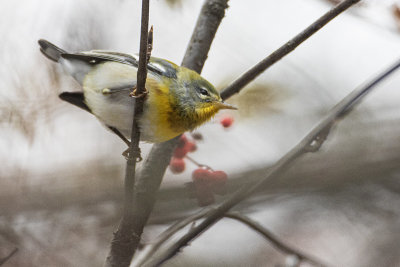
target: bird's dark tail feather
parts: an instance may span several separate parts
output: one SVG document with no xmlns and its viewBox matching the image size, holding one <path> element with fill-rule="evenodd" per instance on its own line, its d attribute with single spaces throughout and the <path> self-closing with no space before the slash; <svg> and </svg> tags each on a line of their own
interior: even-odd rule
<svg viewBox="0 0 400 267">
<path fill-rule="evenodd" d="M 60 99 L 61 99 L 74 105 L 78 107 L 91 113 L 91 111 L 90 109 L 86 104 L 84 100 L 84 96 L 82 92 L 64 92 L 59 95 Z"/>
<path fill-rule="evenodd" d="M 43 54 L 44 55 L 51 60 L 58 62 L 62 54 L 68 53 L 66 51 L 43 39 L 40 39 L 38 42 L 40 46 L 40 50 Z"/>
</svg>

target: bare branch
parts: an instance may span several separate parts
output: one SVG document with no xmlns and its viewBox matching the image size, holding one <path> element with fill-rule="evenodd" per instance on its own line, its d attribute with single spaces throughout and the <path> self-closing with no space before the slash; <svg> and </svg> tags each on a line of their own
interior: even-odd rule
<svg viewBox="0 0 400 267">
<path fill-rule="evenodd" d="M 203 67 L 208 55 L 208 53 L 217 30 L 222 20 L 225 15 L 225 11 L 228 7 L 228 0 L 206 0 L 202 8 L 196 24 L 195 29 L 193 33 L 185 54 L 184 58 L 181 65 L 197 72 L 201 73 Z"/>
<path fill-rule="evenodd" d="M 221 92 L 221 96 L 224 100 L 239 92 L 244 87 L 262 73 L 268 68 L 298 47 L 300 44 L 310 37 L 338 15 L 347 9 L 351 6 L 360 1 L 361 0 L 345 0 L 340 3 L 335 7 L 329 11 L 304 30 L 286 43 L 267 57 L 261 61 L 234 81 L 227 87 Z"/>
<path fill-rule="evenodd" d="M 14 254 L 18 252 L 18 248 L 14 248 L 13 252 L 12 250 L 10 254 L 5 257 L 1 259 L 0 260 L 0 266 L 7 262 Z"/>
<path fill-rule="evenodd" d="M 224 217 L 233 219 L 241 222 L 245 224 L 260 234 L 273 244 L 277 249 L 289 255 L 295 255 L 300 261 L 304 260 L 309 262 L 316 266 L 327 266 L 326 264 L 322 264 L 319 260 L 315 259 L 312 257 L 307 255 L 300 251 L 285 244 L 277 237 L 271 232 L 257 222 L 246 216 L 235 212 L 236 213 L 226 213 Z"/>
<path fill-rule="evenodd" d="M 251 186 L 244 186 L 240 189 L 230 198 L 226 200 L 208 214 L 208 217 L 201 223 L 179 239 L 163 253 L 158 256 L 154 261 L 154 265 L 159 265 L 172 257 L 192 240 L 205 231 L 224 216 L 230 209 L 251 195 L 267 183 L 277 178 L 286 170 L 290 167 L 292 163 L 302 155 L 313 150 L 309 148 L 314 142 L 318 142 L 318 149 L 322 144 L 322 140 L 325 140 L 330 128 L 343 117 L 348 114 L 351 109 L 377 85 L 381 81 L 400 67 L 400 60 L 396 64 L 391 67 L 361 88 L 354 90 L 334 107 L 322 121 L 314 128 L 294 147 L 273 165 L 268 171 L 265 177 Z"/>
<path fill-rule="evenodd" d="M 138 125 L 138 121 L 143 111 L 143 105 L 145 100 L 146 92 L 145 84 L 147 75 L 147 58 L 149 58 L 148 41 L 149 0 L 142 0 L 141 35 L 139 57 L 139 63 L 137 75 L 137 84 L 131 94 L 134 100 L 134 110 L 130 145 L 129 148 L 129 154 L 127 160 L 125 176 L 125 182 L 124 207 L 123 216 L 117 230 L 114 234 L 109 254 L 106 260 L 106 266 L 129 266 L 135 251 L 139 243 L 142 232 L 141 228 L 136 227 L 135 220 L 138 216 L 134 209 L 134 191 L 136 164 L 137 160 L 141 158 L 139 145 L 140 137 L 140 131 Z M 151 40 L 152 42 L 152 33 Z"/>
</svg>

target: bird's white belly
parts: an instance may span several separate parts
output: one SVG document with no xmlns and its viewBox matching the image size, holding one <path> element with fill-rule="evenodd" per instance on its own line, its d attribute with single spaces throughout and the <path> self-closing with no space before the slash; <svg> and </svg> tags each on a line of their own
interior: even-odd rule
<svg viewBox="0 0 400 267">
<path fill-rule="evenodd" d="M 85 78 L 83 82 L 83 89 L 86 103 L 93 113 L 100 121 L 108 126 L 111 126 L 117 129 L 126 137 L 130 139 L 132 126 L 134 106 L 134 98 L 129 96 L 132 87 L 136 85 L 136 68 L 128 65 L 114 62 L 108 62 L 96 66 Z M 141 140 L 155 142 L 155 131 L 150 116 L 151 112 L 149 108 L 144 108 L 144 112 L 141 117 L 139 125 L 141 130 Z M 109 88 L 109 92 L 103 93 Z"/>
<path fill-rule="evenodd" d="M 94 115 L 103 123 L 108 126 L 111 126 L 117 129 L 126 137 L 130 140 L 131 134 L 134 106 L 134 99 L 128 96 L 129 92 L 119 93 L 115 95 L 104 95 L 101 93 L 91 90 L 84 90 L 86 104 L 88 105 Z M 155 136 L 154 137 L 155 130 L 152 124 L 148 108 L 145 108 L 140 120 L 141 140 L 146 141 L 154 142 Z"/>
</svg>

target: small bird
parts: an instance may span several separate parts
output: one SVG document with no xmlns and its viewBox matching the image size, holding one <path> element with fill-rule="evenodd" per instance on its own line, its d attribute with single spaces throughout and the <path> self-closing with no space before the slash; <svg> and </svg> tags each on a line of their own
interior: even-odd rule
<svg viewBox="0 0 400 267">
<path fill-rule="evenodd" d="M 137 82 L 138 56 L 123 53 L 97 50 L 75 53 L 69 53 L 44 39 L 39 40 L 40 50 L 47 58 L 61 64 L 65 71 L 71 75 L 83 87 L 83 92 L 64 92 L 59 95 L 61 99 L 79 107 L 91 113 L 126 142 L 130 138 L 132 125 L 134 106 L 134 99 L 129 95 Z M 218 92 L 211 83 L 192 70 L 177 65 L 167 60 L 151 57 L 147 65 L 148 71 L 146 82 L 147 95 L 144 103 L 143 112 L 139 120 L 139 126 L 141 134 L 141 140 L 154 143 L 166 141 L 173 138 L 186 131 L 192 130 L 210 119 L 221 109 L 237 109 L 233 106 L 223 102 Z"/>
</svg>

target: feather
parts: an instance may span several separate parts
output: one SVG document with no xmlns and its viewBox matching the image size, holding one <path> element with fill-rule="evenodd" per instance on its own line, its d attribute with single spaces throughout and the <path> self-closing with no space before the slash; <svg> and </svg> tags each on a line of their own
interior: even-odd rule
<svg viewBox="0 0 400 267">
<path fill-rule="evenodd" d="M 48 57 L 47 58 L 56 62 L 58 62 L 62 54 L 66 53 L 66 51 L 43 39 L 40 39 L 38 42 L 40 46 L 40 50 L 44 56 Z"/>
<path fill-rule="evenodd" d="M 86 104 L 84 100 L 84 96 L 82 92 L 64 92 L 59 95 L 60 99 L 76 106 L 91 113 L 91 111 L 89 107 Z"/>
</svg>

